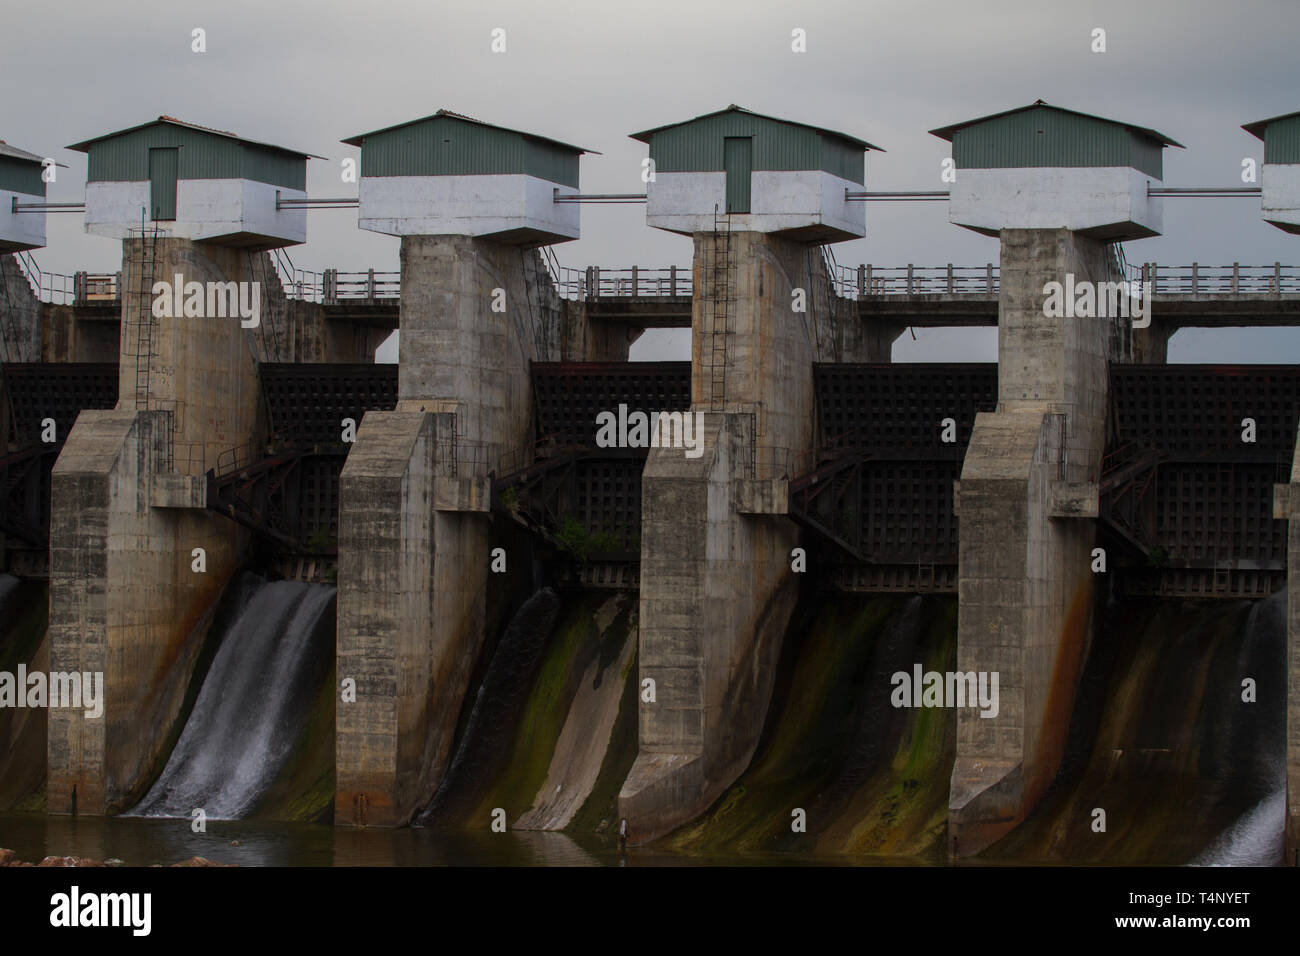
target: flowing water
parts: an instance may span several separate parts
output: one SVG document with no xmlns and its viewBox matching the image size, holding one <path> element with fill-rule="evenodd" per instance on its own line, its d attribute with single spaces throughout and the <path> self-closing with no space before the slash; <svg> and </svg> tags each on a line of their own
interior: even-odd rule
<svg viewBox="0 0 1300 956">
<path fill-rule="evenodd" d="M 485 657 L 482 676 L 469 691 L 453 760 L 419 827 L 384 831 L 337 830 L 326 823 L 271 822 L 327 818 L 333 786 L 332 587 L 255 580 L 238 588 L 188 720 L 158 781 L 130 816 L 156 819 L 60 819 L 40 815 L 0 816 L 0 842 L 28 860 L 49 853 L 169 863 L 195 854 L 246 865 L 943 864 L 948 778 L 955 753 L 955 721 L 949 709 L 891 707 L 891 674 L 919 663 L 927 670 L 950 670 L 956 664 L 956 602 L 949 597 L 817 595 L 799 606 L 785 641 L 766 725 L 749 767 L 702 817 L 654 845 L 617 853 L 615 797 L 636 752 L 636 597 L 627 594 L 537 592 L 519 609 Z M 1104 609 L 1082 679 L 1063 768 L 1038 810 L 974 863 L 1189 863 L 1213 867 L 1280 863 L 1284 804 L 1285 594 L 1255 602 L 1120 601 Z M 312 792 L 311 814 L 282 815 L 306 787 Z M 206 833 L 193 834 L 187 819 L 197 806 L 213 821 Z M 489 819 L 497 807 L 507 810 L 508 834 L 491 833 Z M 1089 827 L 1095 806 L 1108 810 L 1107 833 Z M 791 830 L 791 808 L 806 811 L 806 831 Z M 0 609 L 17 586 L 0 576 Z M 1256 703 L 1241 700 L 1246 678 L 1256 682 Z"/>
<path fill-rule="evenodd" d="M 251 813 L 280 776 L 308 724 L 313 702 L 332 655 L 332 628 L 322 627 L 335 600 L 334 587 L 276 580 L 257 589 L 223 636 L 181 735 L 160 777 L 131 814 L 150 817 L 190 817 L 194 809 L 201 808 L 209 819 L 238 819 Z"/>
</svg>

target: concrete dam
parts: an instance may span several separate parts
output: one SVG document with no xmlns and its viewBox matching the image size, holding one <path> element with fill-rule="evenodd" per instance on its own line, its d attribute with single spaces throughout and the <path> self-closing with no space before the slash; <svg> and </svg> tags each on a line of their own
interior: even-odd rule
<svg viewBox="0 0 1300 956">
<path fill-rule="evenodd" d="M 0 812 L 291 821 L 365 830 L 562 831 L 581 843 L 705 859 L 772 853 L 979 862 L 1296 863 L 1300 853 L 1300 620 L 1290 609 L 1298 565 L 1300 365 L 1169 365 L 1168 342 L 1178 329 L 1300 325 L 1300 272 L 1293 266 L 1129 264 L 1124 244 L 1161 233 L 1163 133 L 1038 103 L 933 132 L 952 143 L 958 176 L 947 196 L 951 223 L 999 238 L 1000 261 L 976 266 L 840 267 L 829 248 L 866 232 L 866 140 L 734 107 L 639 134 L 657 168 L 644 196 L 647 225 L 691 238 L 691 266 L 561 267 L 551 248 L 579 235 L 581 148 L 446 111 L 343 141 L 361 147 L 358 227 L 400 238 L 400 273 L 296 270 L 283 250 L 306 239 L 305 154 L 164 117 L 87 141 L 86 231 L 122 241 L 119 273 L 50 275 L 36 265 L 46 201 L 30 154 L 0 156 L 4 451 L 0 463 L 0 672 L 100 675 L 103 696 L 92 706 L 0 707 Z M 997 363 L 894 363 L 890 349 L 909 328 L 996 327 Z M 630 361 L 630 348 L 647 329 L 690 329 L 691 361 Z M 1300 199 L 1265 178 L 1261 214 L 1285 232 L 1300 231 Z M 1260 126 L 1271 165 L 1293 168 L 1293 115 Z M 376 364 L 375 348 L 400 329 L 399 362 Z M 1078 155 L 1080 129 L 1107 145 Z"/>
</svg>

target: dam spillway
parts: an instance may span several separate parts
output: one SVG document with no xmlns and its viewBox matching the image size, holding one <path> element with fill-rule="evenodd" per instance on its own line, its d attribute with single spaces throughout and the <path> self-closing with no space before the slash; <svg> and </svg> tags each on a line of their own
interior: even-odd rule
<svg viewBox="0 0 1300 956">
<path fill-rule="evenodd" d="M 1077 766 L 1123 735 L 1103 722 L 1081 743 L 1091 684 L 1112 641 L 1112 602 L 1166 601 L 1151 627 L 1192 599 L 1207 620 L 1229 605 L 1275 608 L 1290 585 L 1298 395 L 1296 366 L 1167 365 L 1168 337 L 1179 327 L 1295 324 L 1300 301 L 1294 268 L 1233 269 L 1231 279 L 1124 261 L 1121 243 L 1159 233 L 1158 196 L 1140 207 L 1083 204 L 1064 227 L 1000 193 L 952 193 L 950 219 L 1000 241 L 999 264 L 931 270 L 838 267 L 826 249 L 865 232 L 856 162 L 875 147 L 853 137 L 732 108 L 644 133 L 666 179 L 646 196 L 648 225 L 691 239 L 692 267 L 563 268 L 542 250 L 578 235 L 577 209 L 563 204 L 585 150 L 445 112 L 355 138 L 365 154 L 412 167 L 399 176 L 364 175 L 358 225 L 399 239 L 400 274 L 287 270 L 278 252 L 306 235 L 284 183 L 267 218 L 214 226 L 199 205 L 138 229 L 90 193 L 87 224 L 122 241 L 121 275 L 80 276 L 69 302 L 44 301 L 18 261 L 5 259 L 8 318 L 26 336 L 3 367 L 9 442 L 1 465 L 5 569 L 48 585 L 48 642 L 12 653 L 60 669 L 106 674 L 106 719 L 51 710 L 40 795 L 49 814 L 241 817 L 288 805 L 289 752 L 304 745 L 330 764 L 308 782 L 338 828 L 570 830 L 687 852 L 734 848 L 991 860 L 1012 852 L 1066 858 L 1043 814 L 1079 812 L 1062 794 L 1103 772 Z M 528 159 L 505 215 L 453 216 L 431 197 L 461 175 L 393 145 L 406 128 L 435 153 L 455 135 L 516 144 Z M 1272 724 L 1244 732 L 1286 772 L 1263 790 L 1206 787 L 1199 823 L 1137 861 L 1186 863 L 1238 824 L 1254 835 L 1296 762 Z M 922 670 L 1001 676 L 997 712 L 903 711 L 889 703 L 891 677 Z M 724 187 L 718 204 L 701 200 L 682 141 L 726 149 L 781 136 L 810 168 L 752 170 L 755 193 L 726 185 L 745 165 L 707 171 Z M 178 274 L 258 289 L 259 325 L 153 311 L 152 285 Z M 998 326 L 998 363 L 892 363 L 891 346 L 907 327 Z M 1151 281 L 1148 318 L 1052 313 L 1042 290 L 1064 277 L 1127 290 Z M 598 441 L 599 415 L 625 409 L 692 426 L 698 457 L 676 442 Z M 1214 749 L 1199 724 L 1156 745 L 1112 745 L 1112 770 L 1140 758 L 1195 776 L 1181 759 Z M 635 339 L 653 328 L 690 329 L 690 362 L 631 362 Z M 1114 123 L 1149 177 L 1164 140 L 1153 131 Z M 267 578 L 233 619 L 223 610 L 249 566 Z M 396 365 L 374 363 L 374 346 L 396 327 L 404 337 Z M 1192 656 L 1227 682 L 1227 651 L 1208 642 Z M 160 117 L 150 135 L 207 138 L 202 129 Z M 1082 122 L 1040 102 L 1024 109 L 1045 124 Z M 139 150 L 129 130 L 81 145 Z M 767 209 L 790 190 L 817 208 Z M 317 704 L 334 667 L 329 731 Z M 1205 690 L 1192 668 L 1170 698 Z M 1269 701 L 1297 706 L 1290 685 L 1273 684 Z M 1121 687 L 1151 662 L 1124 658 Z M 988 118 L 935 134 L 978 136 Z M 1296 668 L 1248 656 L 1251 673 Z M 278 150 L 287 170 L 308 156 Z"/>
</svg>

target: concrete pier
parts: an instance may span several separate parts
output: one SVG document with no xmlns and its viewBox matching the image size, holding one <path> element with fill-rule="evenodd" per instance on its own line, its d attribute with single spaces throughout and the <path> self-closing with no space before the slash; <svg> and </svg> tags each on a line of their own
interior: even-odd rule
<svg viewBox="0 0 1300 956">
<path fill-rule="evenodd" d="M 202 469 L 221 452 L 252 440 L 258 427 L 259 398 L 254 349 L 237 317 L 149 317 L 139 291 L 181 273 L 187 281 L 253 281 L 247 252 L 182 239 L 159 238 L 153 251 L 153 275 L 141 275 L 143 239 L 124 241 L 123 284 L 138 294 L 122 296 L 119 401 L 115 410 L 82 412 L 53 471 L 50 546 L 51 670 L 103 672 L 105 685 L 104 714 L 94 719 L 75 709 L 51 709 L 49 722 L 47 806 L 51 812 L 107 813 L 133 804 L 166 756 L 212 606 L 240 559 L 247 533 L 204 510 Z M 196 549 L 202 549 L 203 571 L 196 570 Z M 141 322 L 153 323 L 142 340 Z"/>
<path fill-rule="evenodd" d="M 1110 281 L 1104 243 L 1063 230 L 1002 230 L 999 318 L 999 399 L 996 412 L 979 414 L 965 459 L 957 497 L 960 532 L 958 672 L 997 672 L 1000 676 L 1000 708 L 996 717 L 983 717 L 972 707 L 958 710 L 958 754 L 952 771 L 949 816 L 949 848 L 958 856 L 978 852 L 1016 825 L 1034 805 L 1055 775 L 1064 749 L 1075 691 L 1090 639 L 1093 586 L 1091 566 L 1100 464 L 1106 436 L 1108 365 L 1116 339 L 1109 319 L 1044 316 L 1044 285 L 1073 273 L 1076 283 Z"/>
<path fill-rule="evenodd" d="M 555 293 L 536 252 L 475 237 L 406 235 L 402 239 L 401 351 L 397 410 L 367 413 L 342 475 L 337 654 L 339 679 L 356 679 L 357 702 L 339 704 L 336 731 L 336 825 L 402 826 L 431 799 L 446 770 L 468 681 L 484 640 L 485 607 L 491 585 L 489 566 L 489 474 L 505 455 L 531 443 L 530 362 L 557 359 L 563 336 Z M 626 360 L 626 346 L 608 336 L 576 329 L 569 341 L 592 343 L 598 353 Z"/>
<path fill-rule="evenodd" d="M 705 416 L 704 454 L 691 460 L 676 448 L 652 449 L 643 475 L 639 661 L 640 675 L 639 754 L 619 796 L 619 815 L 627 820 L 629 839 L 641 842 L 660 836 L 703 812 L 743 770 L 752 755 L 766 715 L 780 644 L 796 601 L 797 579 L 791 568 L 791 551 L 799 542 L 796 526 L 787 518 L 787 479 L 793 460 L 811 448 L 813 411 L 812 366 L 837 340 L 829 309 L 793 311 L 794 291 L 802 288 L 811 304 L 815 283 L 825 281 L 820 259 L 810 247 L 779 236 L 753 232 L 695 234 L 691 407 Z M 653 681 L 654 699 L 649 701 L 646 681 Z M 725 316 L 725 332 L 714 334 Z"/>
</svg>

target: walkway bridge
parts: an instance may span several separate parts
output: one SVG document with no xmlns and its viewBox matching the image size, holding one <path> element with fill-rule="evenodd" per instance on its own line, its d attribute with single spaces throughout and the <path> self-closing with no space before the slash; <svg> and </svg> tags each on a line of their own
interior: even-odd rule
<svg viewBox="0 0 1300 956">
<path fill-rule="evenodd" d="M 1276 263 L 1260 265 L 1144 264 L 1126 266 L 1130 283 L 1151 283 L 1153 317 L 1167 328 L 1300 324 L 1300 267 Z M 887 320 L 917 328 L 931 327 L 996 326 L 1000 276 L 996 263 L 980 265 L 835 266 L 834 287 L 839 298 L 856 303 L 863 319 Z M 690 267 L 571 268 L 550 264 L 550 277 L 560 299 L 582 304 L 590 317 L 642 327 L 690 328 L 694 277 Z M 279 273 L 288 299 L 319 304 L 329 318 L 393 329 L 399 327 L 400 273 L 387 271 L 300 270 L 282 264 Z M 69 275 L 41 272 L 29 264 L 24 267 L 42 300 L 112 316 L 118 310 L 120 275 L 79 273 Z"/>
</svg>

